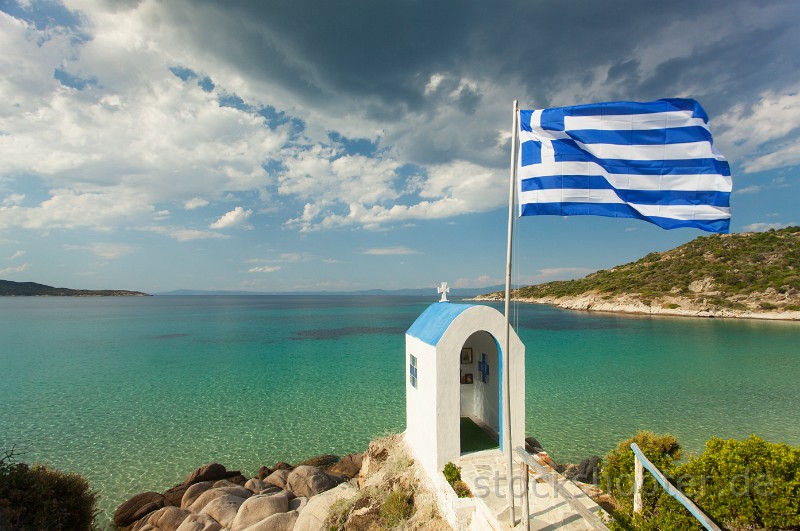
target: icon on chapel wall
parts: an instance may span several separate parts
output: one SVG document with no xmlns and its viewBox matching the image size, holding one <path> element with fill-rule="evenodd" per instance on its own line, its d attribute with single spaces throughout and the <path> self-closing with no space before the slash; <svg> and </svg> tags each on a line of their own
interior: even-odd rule
<svg viewBox="0 0 800 531">
<path fill-rule="evenodd" d="M 473 384 L 473 374 L 471 373 L 467 373 L 462 375 L 461 380 L 461 384 Z"/>
<path fill-rule="evenodd" d="M 460 358 L 462 364 L 469 364 L 473 363 L 473 352 L 472 348 L 462 348 Z"/>
</svg>

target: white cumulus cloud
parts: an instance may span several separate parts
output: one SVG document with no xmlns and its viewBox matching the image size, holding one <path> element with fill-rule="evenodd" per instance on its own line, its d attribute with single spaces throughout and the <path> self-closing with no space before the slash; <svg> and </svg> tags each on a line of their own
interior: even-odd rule
<svg viewBox="0 0 800 531">
<path fill-rule="evenodd" d="M 191 199 L 184 202 L 184 208 L 187 210 L 192 210 L 206 206 L 210 203 L 204 199 L 195 197 Z"/>
<path fill-rule="evenodd" d="M 0 269 L 0 274 L 6 274 L 21 273 L 25 271 L 30 267 L 30 263 L 25 263 L 19 266 Z"/>
<path fill-rule="evenodd" d="M 252 215 L 253 211 L 249 209 L 245 210 L 241 206 L 237 206 L 233 210 L 228 212 L 211 224 L 210 223 L 209 228 L 214 229 L 243 228 L 252 228 L 246 224 L 247 219 Z"/>
<path fill-rule="evenodd" d="M 253 267 L 248 270 L 249 273 L 269 273 L 277 271 L 282 268 L 279 266 L 262 266 L 258 267 Z"/>
</svg>

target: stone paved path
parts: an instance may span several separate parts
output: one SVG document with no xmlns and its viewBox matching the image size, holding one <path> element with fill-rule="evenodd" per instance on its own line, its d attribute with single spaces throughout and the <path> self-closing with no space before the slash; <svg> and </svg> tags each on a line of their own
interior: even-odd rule
<svg viewBox="0 0 800 531">
<path fill-rule="evenodd" d="M 491 525 L 498 531 L 511 529 L 509 522 L 510 507 L 507 484 L 507 460 L 498 449 L 463 455 L 456 464 L 461 467 L 462 479 L 471 488 L 476 500 L 477 510 L 482 512 Z M 532 530 L 547 531 L 574 531 L 591 529 L 578 512 L 574 510 L 566 499 L 557 493 L 550 483 L 538 483 L 532 474 L 530 483 L 529 500 Z M 517 527 L 513 529 L 525 529 L 522 519 L 524 514 L 522 492 L 521 470 L 515 462 L 514 469 L 514 484 Z M 576 486 L 559 475 L 558 481 L 570 491 L 587 509 L 597 514 L 602 514 L 602 509 Z"/>
</svg>

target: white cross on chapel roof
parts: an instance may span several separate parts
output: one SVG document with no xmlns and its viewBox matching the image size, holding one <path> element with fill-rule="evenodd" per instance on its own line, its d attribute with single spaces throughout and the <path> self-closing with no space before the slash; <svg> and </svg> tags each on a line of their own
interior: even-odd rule
<svg viewBox="0 0 800 531">
<path fill-rule="evenodd" d="M 447 282 L 442 282 L 440 286 L 437 288 L 437 292 L 441 294 L 441 298 L 439 302 L 448 302 L 447 295 L 450 291 L 450 289 L 448 286 Z"/>
</svg>

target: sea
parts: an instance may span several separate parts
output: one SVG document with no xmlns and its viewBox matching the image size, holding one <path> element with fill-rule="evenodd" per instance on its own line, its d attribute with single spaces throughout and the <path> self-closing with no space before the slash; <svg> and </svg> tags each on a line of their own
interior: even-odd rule
<svg viewBox="0 0 800 531">
<path fill-rule="evenodd" d="M 108 523 L 117 504 L 146 489 L 160 491 L 182 481 L 191 470 L 211 461 L 253 476 L 259 467 L 279 461 L 294 462 L 325 452 L 340 455 L 364 450 L 371 439 L 405 430 L 405 331 L 436 298 L 397 296 L 176 296 L 88 298 L 0 297 L 0 453 L 13 447 L 23 462 L 41 462 L 66 471 L 83 473 L 100 496 L 101 522 Z M 800 445 L 800 323 L 645 316 L 576 312 L 541 305 L 513 304 L 512 322 L 526 346 L 526 428 L 558 462 L 576 462 L 595 454 L 602 455 L 641 429 L 676 435 L 688 454 L 699 453 L 709 437 L 746 438 L 752 433 L 772 442 Z"/>
</svg>

